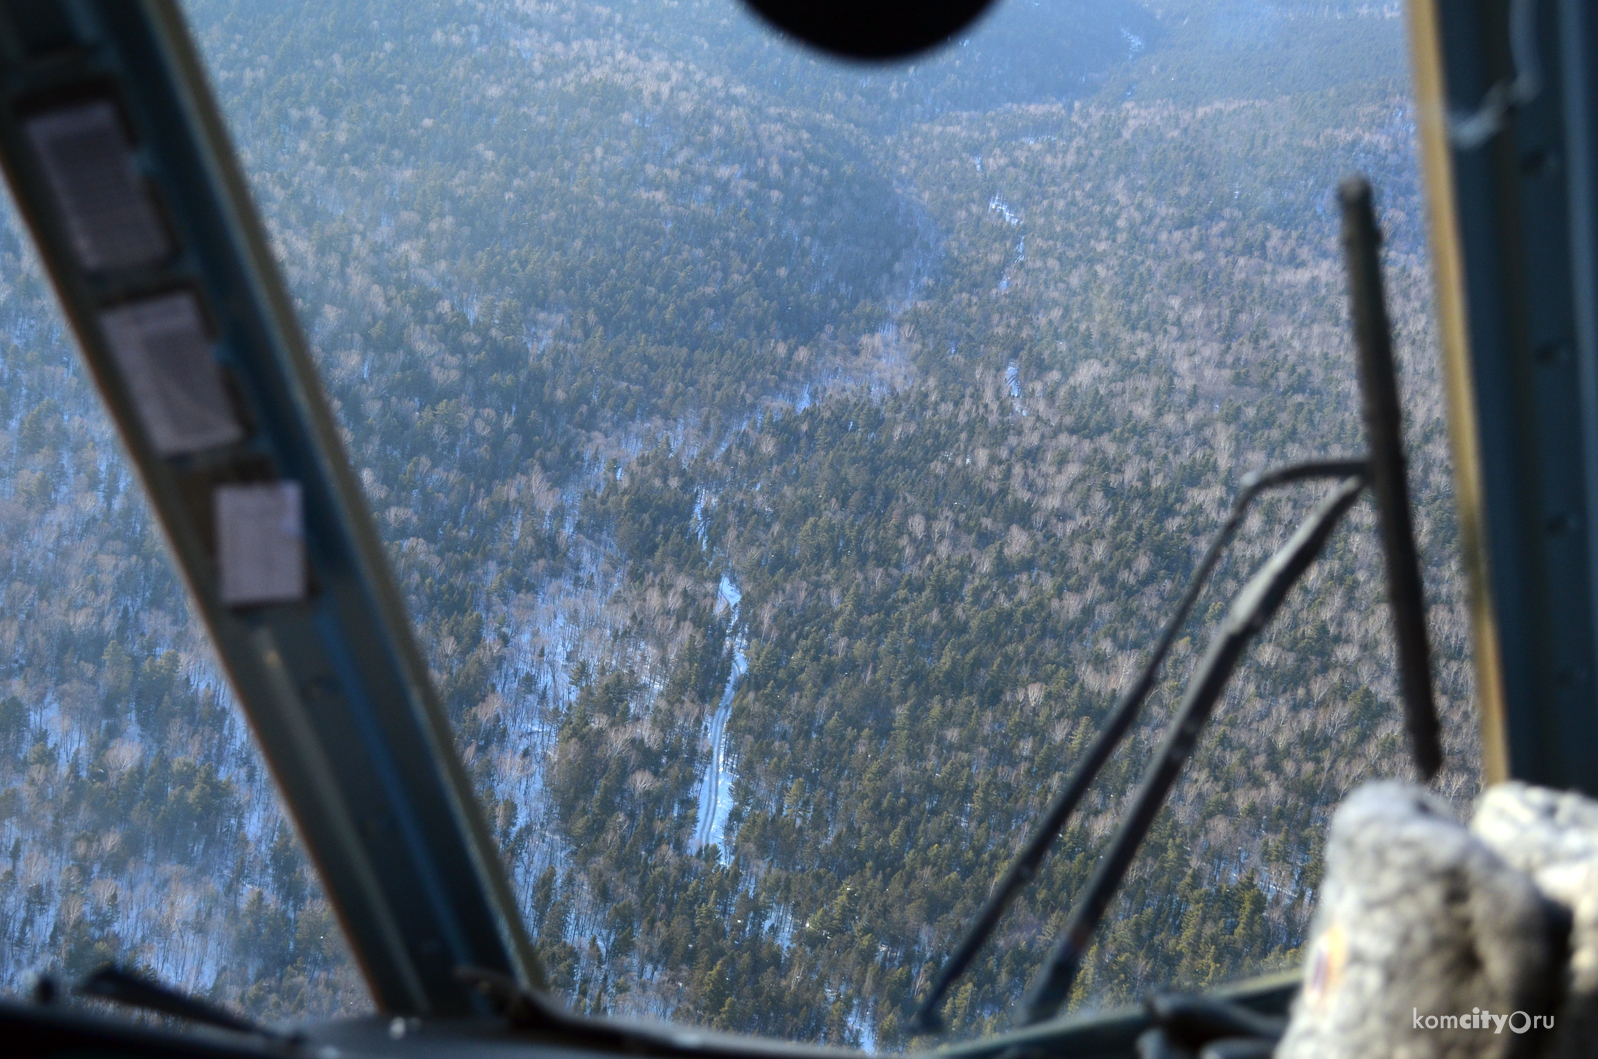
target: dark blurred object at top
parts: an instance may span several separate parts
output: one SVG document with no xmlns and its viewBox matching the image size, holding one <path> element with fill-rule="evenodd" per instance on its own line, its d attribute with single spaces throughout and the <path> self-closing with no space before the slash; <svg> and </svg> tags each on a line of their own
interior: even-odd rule
<svg viewBox="0 0 1598 1059">
<path fill-rule="evenodd" d="M 885 60 L 913 55 L 939 45 L 972 23 L 993 0 L 746 0 L 751 8 L 783 31 L 827 52 L 856 59 Z"/>
</svg>

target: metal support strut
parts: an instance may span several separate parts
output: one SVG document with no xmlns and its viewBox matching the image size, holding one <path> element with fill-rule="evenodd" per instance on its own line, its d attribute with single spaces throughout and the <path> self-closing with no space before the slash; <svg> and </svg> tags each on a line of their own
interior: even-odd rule
<svg viewBox="0 0 1598 1059">
<path fill-rule="evenodd" d="M 543 984 L 504 873 L 435 694 L 260 223 L 176 4 L 168 0 L 3 0 L 0 4 L 0 161 L 89 367 L 140 475 L 176 560 L 380 1007 L 401 1014 L 486 1015 L 493 1005 L 451 972 L 458 966 L 485 967 L 533 988 Z"/>
</svg>

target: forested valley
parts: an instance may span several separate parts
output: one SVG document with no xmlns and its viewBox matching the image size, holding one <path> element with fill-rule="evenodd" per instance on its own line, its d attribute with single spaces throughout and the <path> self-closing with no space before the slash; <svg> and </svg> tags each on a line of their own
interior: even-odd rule
<svg viewBox="0 0 1598 1059">
<path fill-rule="evenodd" d="M 1372 4 L 1008 0 L 968 41 L 906 68 L 832 66 L 769 34 L 728 0 L 191 2 L 191 19 L 472 776 L 555 988 L 574 1007 L 877 1049 L 905 1048 L 913 1002 L 1145 654 L 1246 473 L 1286 461 L 1362 450 L 1332 189 L 1344 173 L 1366 171 L 1378 189 L 1448 763 L 1440 788 L 1462 800 L 1479 784 L 1466 627 L 1399 11 Z M 19 991 L 33 970 L 73 977 L 109 959 L 266 1019 L 366 1011 L 365 989 L 179 584 L 18 222 L 8 213 L 0 239 L 0 740 L 0 984 Z M 1255 647 L 1113 909 L 1072 1001 L 1080 1009 L 1130 1001 L 1167 982 L 1198 988 L 1294 964 L 1318 887 L 1321 829 L 1343 792 L 1369 776 L 1408 775 L 1373 518 L 1361 506 Z M 1053 940 L 1228 599 L 1309 509 L 1308 487 L 1259 504 L 1177 644 L 1143 720 L 947 1006 L 956 1035 L 997 1029 Z"/>
</svg>

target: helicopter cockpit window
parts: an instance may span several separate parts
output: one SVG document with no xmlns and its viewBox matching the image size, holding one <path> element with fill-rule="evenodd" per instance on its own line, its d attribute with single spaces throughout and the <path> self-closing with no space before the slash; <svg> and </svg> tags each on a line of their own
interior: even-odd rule
<svg viewBox="0 0 1598 1059">
<path fill-rule="evenodd" d="M 734 0 L 262 4 L 189 0 L 190 19 L 465 761 L 555 994 L 574 1008 L 893 1051 L 913 1041 L 916 1003 L 1150 648 L 1247 473 L 1364 448 L 1337 237 L 1337 180 L 1359 170 L 1376 186 L 1447 765 L 1437 789 L 1464 798 L 1479 782 L 1469 668 L 1402 21 L 1396 4 L 1001 0 L 943 47 L 891 64 L 830 59 L 786 39 Z M 0 967 L 13 989 L 33 970 L 73 976 L 111 959 L 260 1016 L 351 1013 L 371 1003 L 177 583 L 16 223 L 7 222 L 0 302 L 0 516 L 12 558 L 0 621 Z M 1359 506 L 1250 653 L 1096 936 L 1069 999 L 1077 1011 L 1296 966 L 1318 885 L 1321 835 L 1332 807 L 1360 779 L 1410 773 L 1373 514 Z M 1063 925 L 1229 599 L 1314 504 L 1309 486 L 1259 500 L 1174 646 L 1143 715 L 1045 861 L 941 1006 L 952 1036 L 1003 1029 Z M 310 590 L 292 534 L 268 532 L 300 509 L 293 482 L 227 485 L 239 600 L 297 598 Z M 68 200 L 84 156 L 124 150 L 114 108 L 89 103 L 38 124 Z M 170 290 L 107 321 L 117 356 L 142 363 L 141 329 L 166 326 L 204 341 L 201 311 Z M 116 253 L 153 252 L 165 229 L 120 168 L 90 173 L 121 218 Z M 147 369 L 150 402 L 177 435 L 239 432 L 218 378 L 205 416 L 161 404 L 161 371 Z"/>
</svg>

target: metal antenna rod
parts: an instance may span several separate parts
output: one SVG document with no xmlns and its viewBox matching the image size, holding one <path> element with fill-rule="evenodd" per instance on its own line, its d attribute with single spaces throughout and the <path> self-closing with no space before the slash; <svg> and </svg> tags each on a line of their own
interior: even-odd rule
<svg viewBox="0 0 1598 1059">
<path fill-rule="evenodd" d="M 1104 726 L 1077 765 L 1065 786 L 1058 792 L 945 964 L 918 1008 L 912 1024 L 929 1033 L 942 1029 L 936 1010 L 951 985 L 965 971 L 1017 894 L 1033 877 L 1064 824 L 1129 729 L 1154 686 L 1157 672 L 1188 616 L 1211 572 L 1235 533 L 1252 501 L 1265 491 L 1308 480 L 1349 477 L 1365 473 L 1366 461 L 1345 459 L 1313 461 L 1286 466 L 1245 478 L 1228 516 L 1195 570 L 1183 595 L 1136 680 L 1125 691 Z"/>
<path fill-rule="evenodd" d="M 1249 643 L 1275 613 L 1290 588 L 1311 565 L 1340 518 L 1351 507 L 1366 483 L 1363 474 L 1345 480 L 1319 504 L 1310 517 L 1242 589 L 1195 673 L 1168 733 L 1133 798 L 1131 810 L 1122 822 L 1059 939 L 1030 986 L 1017 1025 L 1029 1026 L 1053 1016 L 1068 998 L 1083 956 L 1141 843 L 1195 747 L 1197 739 Z"/>
</svg>

